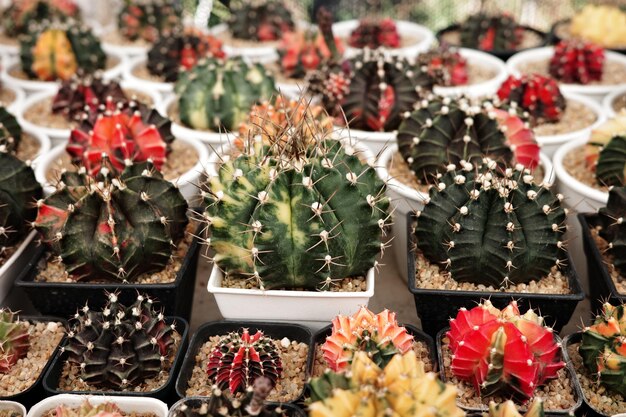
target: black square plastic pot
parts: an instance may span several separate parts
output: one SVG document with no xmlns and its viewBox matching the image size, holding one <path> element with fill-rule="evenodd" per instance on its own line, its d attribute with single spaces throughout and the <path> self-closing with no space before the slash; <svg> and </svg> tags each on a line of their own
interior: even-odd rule
<svg viewBox="0 0 626 417">
<path fill-rule="evenodd" d="M 25 406 L 27 410 L 35 404 L 43 399 L 47 396 L 44 390 L 43 383 L 46 372 L 51 365 L 65 339 L 65 335 L 63 337 L 49 358 L 46 364 L 42 369 L 36 381 L 27 389 L 17 394 L 9 396 L 0 396 L 0 400 L 11 401 L 18 402 Z M 57 317 L 45 316 L 20 316 L 20 321 L 27 321 L 35 323 L 40 322 L 61 322 L 68 331 L 68 324 L 66 320 Z"/>
<path fill-rule="evenodd" d="M 149 392 L 122 391 L 67 391 L 59 389 L 59 382 L 64 364 L 66 360 L 66 354 L 59 350 L 55 355 L 49 368 L 45 374 L 43 380 L 43 387 L 48 396 L 62 394 L 102 395 L 113 396 L 148 397 L 154 398 L 162 401 L 171 404 L 177 400 L 174 389 L 175 382 L 183 360 L 188 344 L 188 322 L 182 318 L 169 316 L 164 319 L 168 325 L 174 323 L 181 337 L 181 341 L 170 369 L 168 378 L 164 385 L 157 389 Z"/>
<path fill-rule="evenodd" d="M 306 417 L 307 415 L 301 408 L 292 404 L 286 403 L 282 404 L 273 402 L 267 402 L 265 406 L 267 410 L 271 411 L 275 409 L 280 406 L 285 412 L 286 417 Z M 207 397 L 188 397 L 180 400 L 171 407 L 168 414 L 168 417 L 176 417 L 176 411 L 184 404 L 190 406 L 188 407 L 196 408 L 200 407 L 202 403 L 207 401 Z"/>
<path fill-rule="evenodd" d="M 579 411 L 581 416 L 590 417 L 611 417 L 611 415 L 605 414 L 601 412 L 591 405 L 588 401 L 582 388 L 576 372 L 574 372 L 575 378 L 575 383 L 581 395 L 583 402 L 583 404 Z M 567 348 L 572 344 L 581 342 L 582 338 L 582 332 L 578 332 L 570 335 L 565 338 L 563 343 L 564 345 L 564 349 L 567 354 Z M 572 363 L 568 356 L 568 361 L 571 365 Z M 626 410 L 620 410 L 620 412 L 626 412 Z"/>
<path fill-rule="evenodd" d="M 192 337 L 179 374 L 175 386 L 177 394 L 179 398 L 185 398 L 188 384 L 196 364 L 196 356 L 202 345 L 208 341 L 211 336 L 220 335 L 225 335 L 231 332 L 235 332 L 243 328 L 248 328 L 252 334 L 258 330 L 262 331 L 264 335 L 276 340 L 279 340 L 285 337 L 308 345 L 310 355 L 312 348 L 311 344 L 312 340 L 312 335 L 309 329 L 303 326 L 295 324 L 243 321 L 236 321 L 224 320 L 206 323 L 199 327 Z M 309 361 L 310 357 L 307 357 L 305 376 L 306 379 L 310 374 Z M 301 396 L 289 402 L 291 403 L 297 403 Z"/>
<path fill-rule="evenodd" d="M 558 30 L 560 26 L 564 25 L 568 25 L 571 21 L 571 19 L 563 19 L 558 21 L 553 24 L 550 31 L 548 35 L 548 44 L 552 45 L 556 45 L 558 43 L 562 40 L 558 35 Z M 626 54 L 626 48 L 606 48 L 606 49 L 623 54 Z M 625 43 L 626 45 L 626 40 Z"/>
<path fill-rule="evenodd" d="M 441 329 L 448 326 L 449 319 L 456 316 L 461 306 L 469 309 L 476 306 L 483 300 L 489 299 L 496 308 L 503 308 L 513 300 L 517 301 L 521 310 L 532 308 L 538 310 L 558 333 L 569 321 L 578 303 L 583 300 L 585 295 L 574 267 L 573 263 L 568 254 L 567 266 L 561 270 L 562 274 L 567 277 L 571 294 L 549 294 L 489 291 L 440 290 L 416 288 L 415 277 L 416 270 L 413 237 L 411 229 L 415 219 L 414 214 L 408 212 L 407 219 L 408 283 L 410 292 L 414 295 L 417 314 L 421 321 L 422 329 L 434 338 Z"/>
<path fill-rule="evenodd" d="M 504 61 L 508 60 L 511 56 L 526 49 L 520 49 L 518 50 L 497 50 L 489 51 L 479 50 L 483 52 L 490 54 L 499 58 Z M 443 42 L 443 36 L 450 32 L 459 31 L 462 25 L 457 23 L 444 28 L 440 30 L 436 33 L 436 37 L 440 44 Z M 540 36 L 542 40 L 536 47 L 541 47 L 547 44 L 548 37 L 546 33 L 531 27 L 523 25 L 520 26 L 524 29 L 524 31 L 532 32 Z M 451 45 L 460 47 L 463 45 Z"/>
<path fill-rule="evenodd" d="M 175 280 L 171 283 L 157 284 L 62 282 L 40 282 L 34 281 L 40 269 L 40 263 L 46 263 L 46 253 L 43 247 L 39 248 L 33 258 L 15 281 L 16 286 L 22 288 L 29 298 L 34 307 L 42 314 L 47 314 L 65 317 L 73 316 L 79 307 L 83 307 L 88 300 L 91 308 L 103 308 L 107 301 L 106 297 L 101 297 L 104 292 L 119 292 L 118 299 L 123 304 L 130 305 L 135 301 L 138 293 L 145 294 L 159 301 L 167 315 L 175 316 L 190 319 L 198 258 L 200 245 L 197 238 L 194 238 L 184 258 Z"/>
<path fill-rule="evenodd" d="M 569 376 L 570 381 L 572 381 L 572 387 L 576 402 L 574 406 L 571 410 L 555 411 L 545 411 L 545 417 L 554 417 L 571 416 L 573 412 L 577 412 L 581 407 L 583 400 L 581 392 L 574 369 L 568 356 L 565 348 L 565 344 L 562 345 L 562 359 L 565 364 L 565 369 Z M 443 351 L 443 339 L 450 328 L 444 328 L 437 334 L 436 339 L 438 361 L 441 365 L 440 372 L 440 377 L 444 382 L 448 382 L 445 375 Z M 470 415 L 475 415 L 479 416 L 483 412 L 488 411 L 486 406 L 482 409 L 474 407 L 470 407 L 457 403 L 458 406 Z M 560 337 L 555 332 L 554 336 L 556 342 L 561 342 Z"/>
<path fill-rule="evenodd" d="M 602 303 L 606 301 L 614 305 L 626 303 L 626 294 L 619 293 L 604 262 L 602 255 L 591 233 L 591 229 L 599 224 L 600 218 L 598 214 L 578 214 L 578 219 L 581 225 L 584 252 L 587 260 L 587 267 L 589 283 L 592 312 L 600 313 L 602 309 Z"/>
</svg>

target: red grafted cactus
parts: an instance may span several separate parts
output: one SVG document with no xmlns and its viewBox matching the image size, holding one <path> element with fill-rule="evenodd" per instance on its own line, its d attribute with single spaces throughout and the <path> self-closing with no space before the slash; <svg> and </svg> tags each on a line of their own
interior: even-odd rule
<svg viewBox="0 0 626 417">
<path fill-rule="evenodd" d="M 457 51 L 444 44 L 432 49 L 425 53 L 420 54 L 417 58 L 417 65 L 421 66 L 431 77 L 435 79 L 438 85 L 447 86 L 456 86 L 465 85 L 469 82 L 469 77 L 466 59 Z"/>
<path fill-rule="evenodd" d="M 549 74 L 562 82 L 566 83 L 587 84 L 593 81 L 600 81 L 603 75 L 605 56 L 604 49 L 597 45 L 591 43 L 574 40 L 562 41 L 554 47 L 554 53 L 549 63 Z"/>
<path fill-rule="evenodd" d="M 106 154 L 110 159 L 112 165 L 116 170 L 121 171 L 131 162 L 142 162 L 150 160 L 159 171 L 165 162 L 169 150 L 167 145 L 175 139 L 171 133 L 171 121 L 163 117 L 155 110 L 133 101 L 114 104 L 113 100 L 107 99 L 106 104 L 100 106 L 97 112 L 88 113 L 83 116 L 83 121 L 80 126 L 72 131 L 66 149 L 72 158 L 72 162 L 84 166 L 93 176 L 99 172 L 102 164 L 102 155 Z"/>
<path fill-rule="evenodd" d="M 561 358 L 561 344 L 555 341 L 552 329 L 544 326 L 543 319 L 530 309 L 525 314 L 521 315 L 515 300 L 502 310 L 495 308 L 488 300 L 470 310 L 461 308 L 456 318 L 450 320 L 450 329 L 447 333 L 450 343 L 449 347 L 452 354 L 451 370 L 456 377 L 472 382 L 477 392 L 482 396 L 500 394 L 510 396 L 522 401 L 529 399 L 537 387 L 549 380 L 556 378 L 559 370 L 565 366 Z"/>
<path fill-rule="evenodd" d="M 557 81 L 551 78 L 536 74 L 529 74 L 519 77 L 512 75 L 501 85 L 497 93 L 498 97 L 503 103 L 512 107 L 518 108 L 527 113 L 533 123 L 537 124 L 545 122 L 558 122 L 561 118 L 565 110 L 566 104 L 566 100 L 559 88 Z"/>
<path fill-rule="evenodd" d="M 245 328 L 238 332 L 233 332 L 221 338 L 210 355 L 207 370 L 208 378 L 221 389 L 228 389 L 233 394 L 240 392 L 245 392 L 247 388 L 253 385 L 255 379 L 261 376 L 269 378 L 273 388 L 282 373 L 282 364 L 279 354 L 273 340 L 266 336 L 259 330 L 254 334 L 250 334 L 249 330 Z"/>
<path fill-rule="evenodd" d="M 360 21 L 358 27 L 350 34 L 349 45 L 353 47 L 360 48 L 368 47 L 374 49 L 379 47 L 396 48 L 400 47 L 400 36 L 395 21 L 391 17 L 378 20 L 366 19 Z"/>
</svg>

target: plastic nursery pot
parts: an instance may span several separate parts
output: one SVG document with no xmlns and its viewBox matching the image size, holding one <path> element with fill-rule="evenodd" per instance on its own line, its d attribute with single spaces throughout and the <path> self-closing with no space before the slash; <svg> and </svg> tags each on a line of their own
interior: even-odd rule
<svg viewBox="0 0 626 417">
<path fill-rule="evenodd" d="M 517 76 L 521 75 L 520 66 L 524 63 L 530 62 L 545 61 L 547 66 L 550 59 L 554 54 L 554 47 L 545 47 L 529 49 L 517 53 L 508 60 L 506 64 L 510 73 Z M 571 93 L 584 95 L 595 100 L 600 104 L 606 95 L 622 86 L 622 84 L 604 85 L 590 85 L 576 84 L 558 83 L 563 94 Z M 605 57 L 606 61 L 612 61 L 618 63 L 623 66 L 626 66 L 626 56 L 612 51 L 605 51 Z"/>
<path fill-rule="evenodd" d="M 51 354 L 47 362 L 41 371 L 37 379 L 30 387 L 23 391 L 14 395 L 8 396 L 0 396 L 0 400 L 4 400 L 8 402 L 12 401 L 22 404 L 24 407 L 29 408 L 39 401 L 46 397 L 43 385 L 45 374 L 51 365 L 61 346 L 64 342 L 66 336 L 64 336 Z M 67 331 L 68 326 L 67 321 L 58 317 L 42 316 L 20 316 L 20 321 L 39 322 L 62 322 Z M 0 409 L 2 409 L 1 402 L 0 403 Z"/>
<path fill-rule="evenodd" d="M 19 105 L 16 108 L 15 114 L 18 119 L 21 126 L 25 129 L 36 132 L 39 132 L 49 137 L 54 146 L 67 142 L 71 133 L 72 128 L 55 128 L 36 124 L 26 119 L 25 114 L 31 107 L 42 101 L 51 100 L 55 97 L 58 91 L 58 85 L 53 89 L 48 89 L 31 94 Z M 149 97 L 152 101 L 152 106 L 156 108 L 160 108 L 161 96 L 152 89 L 126 81 L 122 81 L 121 85 L 123 89 L 131 92 L 135 92 Z"/>
<path fill-rule="evenodd" d="M 185 405 L 194 409 L 198 408 L 209 400 L 205 397 L 188 397 L 180 400 L 171 407 L 169 411 L 168 417 L 176 417 L 179 408 Z M 274 410 L 279 407 L 284 411 L 286 417 L 305 417 L 308 415 L 300 408 L 295 405 L 287 403 L 280 404 L 273 402 L 267 402 L 264 407 L 270 411 Z"/>
<path fill-rule="evenodd" d="M 461 25 L 459 24 L 454 24 L 440 30 L 436 33 L 436 37 L 439 42 L 445 42 L 445 36 L 451 33 L 460 31 Z M 496 50 L 492 51 L 483 51 L 489 54 L 493 55 L 499 58 L 504 61 L 507 61 L 511 56 L 520 51 L 520 50 Z M 525 32 L 529 32 L 539 36 L 542 40 L 536 46 L 541 46 L 546 44 L 547 40 L 547 35 L 546 33 L 528 26 L 521 25 Z"/>
<path fill-rule="evenodd" d="M 429 29 L 421 25 L 412 22 L 399 20 L 394 20 L 401 39 L 409 38 L 413 43 L 397 48 L 383 48 L 384 52 L 390 55 L 402 56 L 408 58 L 414 58 L 419 54 L 426 51 L 431 47 L 435 40 L 433 32 Z M 348 41 L 352 32 L 359 26 L 359 20 L 353 19 L 334 23 L 332 27 L 334 36 L 340 38 L 346 46 L 346 56 L 349 58 L 359 53 L 362 49 L 349 46 Z"/>
<path fill-rule="evenodd" d="M 398 146 L 394 144 L 385 149 L 377 160 L 376 166 L 377 174 L 387 185 L 386 194 L 391 202 L 391 208 L 393 215 L 392 234 L 393 232 L 393 251 L 398 269 L 404 278 L 407 279 L 407 254 L 405 249 L 407 245 L 407 237 L 406 233 L 407 227 L 407 214 L 424 208 L 424 200 L 428 197 L 428 193 L 419 191 L 403 183 L 390 175 L 388 168 L 390 161 L 397 156 L 401 158 L 398 154 Z M 540 162 L 545 174 L 542 182 L 550 184 L 554 182 L 554 178 L 551 160 L 543 153 L 540 156 Z"/>
<path fill-rule="evenodd" d="M 128 414 L 133 413 L 139 414 L 152 413 L 157 417 L 167 417 L 168 413 L 168 407 L 164 402 L 157 399 L 152 398 L 132 396 L 133 397 L 114 396 L 116 397 L 108 396 L 94 395 L 90 396 L 67 394 L 59 394 L 44 399 L 32 407 L 26 417 L 42 417 L 50 410 L 62 405 L 73 407 L 79 407 L 87 400 L 93 405 L 97 405 L 109 402 L 115 403 L 123 412 Z"/>
<path fill-rule="evenodd" d="M 26 417 L 27 413 L 26 414 L 26 409 L 24 405 L 14 401 L 6 401 L 0 400 L 0 413 L 8 412 L 15 413 L 19 416 Z"/>
<path fill-rule="evenodd" d="M 602 102 L 602 106 L 604 114 L 609 118 L 614 116 L 617 112 L 621 110 L 626 109 L 626 86 L 623 86 L 614 90 L 605 97 Z M 616 110 L 616 105 L 618 106 Z"/>
<path fill-rule="evenodd" d="M 576 403 L 571 409 L 559 411 L 555 410 L 545 410 L 545 417 L 573 416 L 575 411 L 581 407 L 583 401 L 581 392 L 577 380 L 576 374 L 563 343 L 562 352 L 562 359 L 565 364 L 565 370 L 572 384 L 572 388 Z M 440 376 L 443 382 L 447 382 L 446 375 L 444 370 L 443 339 L 450 327 L 446 327 L 439 332 L 436 336 L 436 340 L 438 360 L 441 365 Z M 482 408 L 465 406 L 457 400 L 457 405 L 469 414 L 478 413 L 475 415 L 481 415 L 482 412 L 488 411 L 488 406 L 484 405 Z M 561 343 L 561 339 L 555 332 L 554 339 L 557 343 Z M 525 409 L 519 406 L 521 411 Z"/>
<path fill-rule="evenodd" d="M 181 137 L 176 139 L 193 148 L 198 156 L 196 164 L 189 170 L 180 176 L 171 180 L 172 183 L 177 184 L 181 193 L 186 200 L 192 205 L 196 204 L 199 192 L 198 186 L 203 172 L 203 164 L 208 158 L 208 150 L 203 144 L 196 140 Z M 41 158 L 38 162 L 35 172 L 36 178 L 44 187 L 44 194 L 49 195 L 55 191 L 55 185 L 48 180 L 48 173 L 55 165 L 66 153 L 66 143 L 61 143 Z"/>
<path fill-rule="evenodd" d="M 145 54 L 141 56 L 137 56 L 127 59 L 122 72 L 124 80 L 131 85 L 143 89 L 159 93 L 163 98 L 172 94 L 174 89 L 174 82 L 157 81 L 153 79 L 148 79 L 142 78 L 135 74 L 135 71 L 139 68 L 145 68 L 147 61 Z"/>
<path fill-rule="evenodd" d="M 182 318 L 173 316 L 166 316 L 165 320 L 168 325 L 175 323 L 178 331 L 181 337 L 180 343 L 169 372 L 168 378 L 164 385 L 155 390 L 147 392 L 126 391 L 122 392 L 112 391 L 64 391 L 59 388 L 59 382 L 61 378 L 64 365 L 67 355 L 60 350 L 55 354 L 49 367 L 43 378 L 43 387 L 47 395 L 68 394 L 77 394 L 95 396 L 125 396 L 137 398 L 148 397 L 157 399 L 164 402 L 173 402 L 175 381 L 182 364 L 188 343 L 188 333 L 189 327 L 187 321 Z"/>
<path fill-rule="evenodd" d="M 459 48 L 458 51 L 462 57 L 466 59 L 468 66 L 478 66 L 495 71 L 495 76 L 482 82 L 458 86 L 434 86 L 434 93 L 443 96 L 453 96 L 464 95 L 470 97 L 483 97 L 490 96 L 496 93 L 500 86 L 508 76 L 508 72 L 505 63 L 500 59 L 486 52 L 468 48 Z"/>
<path fill-rule="evenodd" d="M 548 36 L 548 44 L 554 45 L 558 43 L 565 38 L 569 35 L 569 25 L 572 19 L 563 19 L 558 21 L 553 24 Z M 612 51 L 623 54 L 626 54 L 626 41 L 624 47 L 625 48 L 606 48 Z M 561 35 L 567 35 L 562 37 Z"/>
<path fill-rule="evenodd" d="M 407 228 L 405 232 L 407 236 L 408 284 L 410 291 L 414 296 L 417 314 L 421 321 L 423 330 L 434 337 L 440 330 L 448 325 L 449 318 L 455 316 L 461 307 L 472 308 L 484 300 L 489 299 L 496 308 L 503 308 L 513 300 L 517 301 L 522 312 L 530 308 L 539 310 L 556 331 L 560 331 L 564 325 L 568 323 L 579 301 L 583 300 L 585 295 L 571 258 L 568 252 L 566 265 L 561 271 L 568 281 L 571 292 L 567 294 L 550 294 L 490 291 L 447 290 L 417 288 L 415 280 L 416 267 L 415 262 L 415 251 L 412 234 L 412 225 L 415 220 L 414 214 L 408 213 L 407 218 Z"/>
<path fill-rule="evenodd" d="M 180 372 L 176 381 L 176 392 L 179 398 L 183 398 L 187 397 L 186 393 L 196 362 L 196 357 L 202 346 L 213 336 L 225 335 L 229 333 L 238 331 L 242 328 L 247 328 L 252 335 L 258 330 L 262 331 L 264 335 L 276 340 L 280 340 L 286 337 L 290 340 L 307 344 L 309 349 L 309 355 L 311 350 L 312 335 L 309 329 L 301 325 L 288 323 L 275 323 L 260 321 L 234 321 L 226 320 L 220 321 L 209 322 L 200 326 L 192 336 L 189 347 L 185 355 Z M 307 359 L 305 378 L 309 378 L 310 372 Z M 289 403 L 294 403 L 302 396 L 300 395 Z"/>
<path fill-rule="evenodd" d="M 46 81 L 27 79 L 17 77 L 11 74 L 12 71 L 21 67 L 19 60 L 14 59 L 12 60 L 3 61 L 2 80 L 7 84 L 13 85 L 24 90 L 27 94 L 44 90 L 57 88 L 57 81 Z M 111 59 L 115 60 L 115 64 L 110 68 L 103 71 L 104 77 L 107 79 L 115 78 L 121 75 L 126 59 L 123 55 L 115 51 L 107 51 L 107 59 Z"/>
<path fill-rule="evenodd" d="M 334 131 L 337 133 L 338 137 L 344 138 L 348 138 L 361 144 L 371 151 L 372 154 L 376 155 L 380 153 L 390 146 L 396 143 L 396 139 L 397 131 L 388 132 L 372 131 L 368 131 L 349 128 L 349 126 L 334 126 Z"/>
<path fill-rule="evenodd" d="M 159 301 L 166 314 L 190 319 L 196 271 L 199 253 L 199 244 L 198 239 L 194 238 L 184 259 L 174 281 L 170 283 L 160 284 L 85 283 L 81 282 L 40 282 L 34 281 L 41 266 L 45 266 L 47 253 L 43 246 L 36 247 L 36 253 L 27 264 L 17 279 L 15 285 L 24 290 L 34 307 L 43 314 L 52 314 L 64 317 L 70 317 L 88 301 L 91 308 L 101 308 L 105 305 L 107 300 L 102 296 L 104 292 L 119 292 L 118 298 L 122 304 L 130 304 L 135 301 L 138 293 L 146 294 Z"/>
</svg>

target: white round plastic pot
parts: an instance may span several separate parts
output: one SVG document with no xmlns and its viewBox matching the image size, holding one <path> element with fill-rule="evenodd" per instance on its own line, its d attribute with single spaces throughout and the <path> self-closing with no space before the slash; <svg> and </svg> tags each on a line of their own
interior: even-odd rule
<svg viewBox="0 0 626 417">
<path fill-rule="evenodd" d="M 32 131 L 40 132 L 48 136 L 52 142 L 53 146 L 58 145 L 68 140 L 71 132 L 69 128 L 64 129 L 41 126 L 29 121 L 24 117 L 27 110 L 38 102 L 54 97 L 57 93 L 59 85 L 55 84 L 55 89 L 48 89 L 34 93 L 28 96 L 16 110 L 15 114 L 18 119 L 21 126 Z M 153 90 L 132 83 L 128 81 L 122 81 L 121 85 L 123 89 L 130 89 L 149 96 L 153 102 L 153 107 L 160 111 L 161 105 L 161 98 L 159 94 Z"/>
<path fill-rule="evenodd" d="M 375 272 L 373 268 L 368 271 L 366 281 L 366 291 L 358 292 L 301 291 L 223 288 L 221 284 L 224 274 L 214 264 L 207 287 L 208 292 L 213 294 L 221 314 L 226 319 L 249 319 L 273 321 L 287 320 L 292 321 L 330 321 L 339 314 L 347 315 L 355 312 L 362 306 L 367 306 L 370 299 L 374 294 Z"/>
<path fill-rule="evenodd" d="M 555 135 L 544 136 L 536 135 L 537 142 L 542 146 L 541 151 L 549 157 L 552 158 L 559 147 L 565 143 L 576 140 L 580 138 L 587 138 L 591 131 L 606 121 L 606 114 L 596 100 L 583 95 L 564 92 L 564 95 L 567 100 L 575 101 L 581 103 L 594 112 L 596 116 L 596 121 L 591 125 L 583 129 Z"/>
<path fill-rule="evenodd" d="M 443 86 L 434 86 L 434 93 L 444 96 L 456 96 L 462 94 L 471 97 L 482 97 L 492 95 L 496 93 L 501 84 L 505 81 L 508 76 L 506 65 L 502 60 L 490 54 L 481 51 L 465 48 L 459 48 L 459 52 L 462 57 L 466 59 L 468 66 L 482 66 L 496 71 L 496 75 L 492 78 L 478 83 L 468 85 L 447 87 Z"/>
<path fill-rule="evenodd" d="M 134 413 L 139 414 L 152 413 L 159 417 L 167 417 L 168 411 L 167 405 L 163 402 L 154 398 L 134 396 L 133 397 L 117 396 L 87 395 L 61 394 L 48 397 L 37 403 L 29 410 L 27 417 L 41 417 L 48 411 L 61 405 L 65 405 L 71 407 L 79 407 L 87 399 L 92 405 L 97 405 L 108 402 L 114 403 L 126 414 Z"/>
<path fill-rule="evenodd" d="M 408 231 L 407 214 L 424 208 L 424 201 L 428 197 L 428 193 L 418 191 L 404 184 L 391 176 L 387 168 L 390 161 L 394 158 L 398 151 L 398 146 L 395 144 L 385 149 L 378 159 L 376 166 L 378 176 L 387 184 L 386 194 L 390 200 L 390 204 L 393 215 L 393 224 L 392 228 L 393 238 L 393 250 L 398 270 L 405 279 L 408 277 L 407 263 L 407 243 Z M 550 184 L 554 183 L 555 177 L 551 161 L 543 152 L 540 156 L 540 164 L 544 170 L 544 174 L 543 183 Z"/>
<path fill-rule="evenodd" d="M 208 158 L 208 150 L 203 144 L 193 139 L 185 138 L 178 138 L 176 139 L 194 148 L 198 156 L 198 160 L 194 166 L 188 171 L 177 178 L 171 180 L 172 183 L 177 184 L 181 193 L 189 203 L 195 203 L 196 197 L 199 191 L 198 185 L 203 171 L 203 165 Z M 40 183 L 44 185 L 44 194 L 49 195 L 56 189 L 47 179 L 47 174 L 54 165 L 56 161 L 60 159 L 66 151 L 65 148 L 66 144 L 60 144 L 51 150 L 39 160 L 35 169 L 36 178 Z"/>
<path fill-rule="evenodd" d="M 123 73 L 123 79 L 131 85 L 140 87 L 141 88 L 147 90 L 155 91 L 159 93 L 164 97 L 172 93 L 174 88 L 174 82 L 161 82 L 140 78 L 133 74 L 133 71 L 138 67 L 146 64 L 147 60 L 145 56 L 139 56 L 128 59 L 127 60 L 124 66 Z"/>
<path fill-rule="evenodd" d="M 39 144 L 39 149 L 32 161 L 32 165 L 34 169 L 40 164 L 42 163 L 43 157 L 49 153 L 52 146 L 50 139 L 45 133 L 35 130 L 34 130 L 27 126 L 22 126 L 22 132 L 32 136 L 36 139 Z"/>
<path fill-rule="evenodd" d="M 29 262 L 33 259 L 37 250 L 37 245 L 32 245 L 30 244 L 36 236 L 37 232 L 33 230 L 28 235 L 22 242 L 17 249 L 5 262 L 0 268 L 0 303 L 2 303 L 11 290 L 12 287 L 15 280 L 26 267 Z M 0 402 L 0 410 L 3 410 L 2 402 Z"/>
<path fill-rule="evenodd" d="M 31 93 L 45 90 L 58 88 L 58 85 L 56 81 L 44 81 L 18 78 L 11 75 L 10 72 L 15 68 L 21 66 L 19 60 L 9 60 L 8 65 L 3 65 L 2 80 L 7 83 L 18 87 L 22 89 L 27 93 Z M 107 55 L 117 59 L 117 64 L 111 68 L 103 71 L 104 78 L 111 79 L 121 76 L 122 71 L 124 67 L 126 58 L 122 55 L 116 52 L 107 52 Z"/>
<path fill-rule="evenodd" d="M 128 44 L 116 44 L 108 42 L 103 42 L 102 45 L 103 50 L 107 53 L 113 53 L 120 54 L 127 58 L 141 57 L 146 55 L 149 49 L 149 45 L 144 45 L 136 44 L 138 45 Z M 116 28 L 112 30 L 118 30 Z"/>
<path fill-rule="evenodd" d="M 602 106 L 603 111 L 607 118 L 611 118 L 611 117 L 615 116 L 616 112 L 613 106 L 614 103 L 617 98 L 623 95 L 626 95 L 626 85 L 623 86 L 614 90 L 610 93 L 603 99 Z"/>
<path fill-rule="evenodd" d="M 387 147 L 395 143 L 397 131 L 389 132 L 367 131 L 355 129 L 351 129 L 347 127 L 335 126 L 334 129 L 338 137 L 355 139 L 370 150 L 375 155 L 377 154 Z"/>
<path fill-rule="evenodd" d="M 21 404 L 17 402 L 13 401 L 0 400 L 0 412 L 9 411 L 17 413 L 17 414 L 25 417 L 27 415 L 26 410 L 26 408 Z"/>
<path fill-rule="evenodd" d="M 15 44 L 13 45 L 0 43 L 0 56 L 10 57 L 13 58 L 18 57 L 19 53 L 19 44 Z"/>
<path fill-rule="evenodd" d="M 10 90 L 15 96 L 13 102 L 9 103 L 3 103 L 7 106 L 7 110 L 12 113 L 15 114 L 17 110 L 21 105 L 25 99 L 26 96 L 23 90 L 13 85 L 5 83 L 0 88 Z"/>
<path fill-rule="evenodd" d="M 218 145 L 222 143 L 226 143 L 235 136 L 229 132 L 216 132 L 197 130 L 172 121 L 172 132 L 176 138 L 180 139 L 183 138 L 187 138 L 199 141 L 203 143 L 210 148 L 215 145 Z M 171 96 L 162 101 L 162 104 L 160 112 L 166 115 L 172 119 L 171 115 L 169 115 L 170 106 L 179 98 L 176 96 Z"/>
<path fill-rule="evenodd" d="M 419 40 L 415 43 L 404 47 L 394 48 L 384 48 L 385 53 L 403 56 L 409 58 L 413 58 L 419 54 L 428 50 L 435 41 L 435 37 L 432 31 L 425 27 L 415 23 L 407 21 L 395 20 L 398 32 L 401 38 L 406 37 L 411 37 Z M 333 34 L 342 40 L 346 45 L 346 56 L 351 57 L 359 53 L 361 49 L 352 47 L 347 44 L 351 34 L 359 25 L 358 19 L 339 22 L 333 24 Z"/>
<path fill-rule="evenodd" d="M 554 53 L 554 47 L 540 47 L 526 50 L 515 54 L 506 63 L 508 69 L 511 74 L 520 75 L 521 73 L 519 69 L 520 64 L 527 62 L 542 61 L 550 60 Z M 573 93 L 587 96 L 601 103 L 605 96 L 615 90 L 621 87 L 623 84 L 607 85 L 592 85 L 572 84 L 560 83 L 560 88 L 563 93 Z M 626 67 L 626 56 L 618 53 L 606 50 L 605 55 L 606 61 L 612 61 L 617 62 Z"/>
<path fill-rule="evenodd" d="M 598 209 L 605 206 L 608 201 L 608 193 L 591 187 L 579 181 L 569 174 L 565 168 L 563 162 L 568 153 L 574 149 L 584 146 L 587 142 L 588 138 L 584 137 L 562 145 L 556 152 L 553 159 L 554 167 L 557 179 L 557 188 L 560 193 L 564 195 L 567 206 L 574 208 L 579 212 L 594 212 Z"/>
</svg>

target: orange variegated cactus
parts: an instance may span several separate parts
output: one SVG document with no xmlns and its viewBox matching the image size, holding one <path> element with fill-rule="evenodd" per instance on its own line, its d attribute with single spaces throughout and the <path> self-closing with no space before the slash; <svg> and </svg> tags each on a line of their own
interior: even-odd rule
<svg viewBox="0 0 626 417">
<path fill-rule="evenodd" d="M 39 79 L 46 81 L 59 79 L 66 80 L 76 73 L 78 66 L 70 41 L 63 30 L 57 29 L 51 29 L 42 33 L 37 40 L 33 52 L 34 59 L 32 69 Z"/>
<path fill-rule="evenodd" d="M 391 358 L 397 353 L 405 353 L 413 347 L 413 336 L 407 333 L 406 328 L 399 326 L 396 319 L 396 314 L 387 310 L 375 314 L 365 307 L 361 307 L 353 316 L 345 316 L 339 315 L 332 320 L 332 332 L 322 347 L 324 358 L 329 368 L 335 372 L 344 370 L 351 364 L 356 351 L 366 351 L 378 366 L 384 367 Z"/>
</svg>

